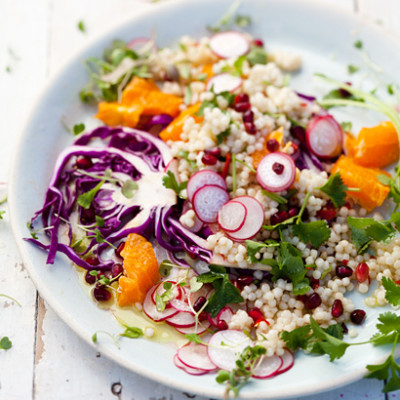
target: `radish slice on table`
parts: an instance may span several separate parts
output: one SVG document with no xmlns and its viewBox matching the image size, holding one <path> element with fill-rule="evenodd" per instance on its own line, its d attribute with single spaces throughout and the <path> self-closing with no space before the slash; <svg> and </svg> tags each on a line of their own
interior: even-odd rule
<svg viewBox="0 0 400 400">
<path fill-rule="evenodd" d="M 253 341 L 248 336 L 241 331 L 237 330 L 224 330 L 216 333 L 209 339 L 208 354 L 212 362 L 218 367 L 225 370 L 230 371 L 236 367 L 236 361 L 244 349 L 248 346 L 253 346 Z"/>
<path fill-rule="evenodd" d="M 176 285 L 177 283 L 173 281 L 163 281 L 161 282 L 154 287 L 156 287 L 151 296 L 153 303 L 156 304 L 156 294 L 161 295 L 166 291 L 164 287 L 164 283 L 169 282 L 173 285 Z M 175 286 L 173 290 L 173 294 L 174 298 L 179 299 L 181 299 L 183 295 L 182 290 L 182 288 L 178 286 Z M 169 302 L 166 307 L 168 308 L 170 307 Z"/>
<path fill-rule="evenodd" d="M 192 201 L 194 195 L 197 190 L 202 187 L 206 185 L 215 185 L 225 189 L 227 188 L 224 178 L 216 172 L 209 170 L 201 170 L 194 174 L 189 180 L 187 185 L 187 189 L 188 201 Z"/>
<path fill-rule="evenodd" d="M 245 206 L 241 203 L 234 200 L 229 201 L 229 202 L 222 206 L 218 213 L 218 223 L 221 228 L 222 229 L 228 232 L 235 232 L 242 228 L 244 224 L 247 214 L 247 210 Z"/>
<path fill-rule="evenodd" d="M 234 232 L 226 232 L 232 239 L 237 241 L 241 241 L 249 239 L 253 237 L 258 233 L 262 226 L 264 222 L 264 211 L 262 206 L 259 201 L 252 197 L 248 196 L 235 197 L 234 201 L 239 202 L 245 206 L 247 210 L 247 215 L 245 221 L 243 225 L 238 231 Z"/>
<path fill-rule="evenodd" d="M 294 182 L 296 175 L 296 167 L 292 158 L 285 153 L 279 152 L 274 152 L 268 154 L 262 158 L 257 168 L 257 180 L 262 187 L 267 190 L 273 192 L 280 192 L 289 188 Z"/>
<path fill-rule="evenodd" d="M 225 203 L 229 201 L 229 196 L 226 190 L 216 185 L 205 185 L 196 191 L 193 197 L 193 201 L 192 201 L 194 210 L 198 218 L 202 221 L 206 223 L 212 223 L 216 222 L 219 210 Z"/>
<path fill-rule="evenodd" d="M 277 370 L 277 374 L 280 374 L 285 372 L 292 368 L 292 367 L 294 364 L 294 357 L 292 353 L 289 350 L 285 349 L 284 352 L 285 353 L 281 356 L 280 357 L 282 360 L 282 364 L 278 371 Z"/>
<path fill-rule="evenodd" d="M 194 326 L 196 322 L 196 320 L 193 314 L 186 312 L 178 312 L 178 313 L 170 317 L 165 320 L 168 324 L 175 327 L 184 328 L 189 328 Z"/>
<path fill-rule="evenodd" d="M 250 44 L 247 38 L 241 33 L 233 31 L 228 31 L 219 33 L 218 33 L 211 37 L 209 44 L 210 48 L 215 54 L 221 58 L 231 58 L 240 56 L 246 54 L 250 49 Z"/>
<path fill-rule="evenodd" d="M 261 361 L 258 365 L 253 372 L 253 377 L 259 379 L 265 379 L 273 376 L 277 374 L 281 367 L 283 363 L 282 358 L 276 355 L 270 357 L 264 356 Z"/>
<path fill-rule="evenodd" d="M 153 301 L 152 298 L 154 292 L 157 288 L 159 286 L 155 286 L 149 290 L 146 295 L 143 305 L 143 310 L 148 317 L 156 322 L 165 320 L 170 317 L 171 317 L 179 312 L 175 309 L 171 307 L 170 308 L 166 308 L 165 310 L 161 312 L 157 310 L 156 306 Z"/>
<path fill-rule="evenodd" d="M 330 158 L 338 156 L 342 152 L 343 134 L 342 128 L 330 114 L 323 116 L 315 116 L 308 122 L 306 130 L 306 138 L 307 146 L 312 153 L 321 158 Z"/>
<path fill-rule="evenodd" d="M 181 327 L 175 326 L 174 328 L 179 332 L 185 335 L 186 334 L 191 334 L 196 333 L 194 334 L 200 335 L 206 332 L 210 327 L 210 323 L 206 320 L 200 322 L 197 327 L 195 325 L 190 327 Z"/>
<path fill-rule="evenodd" d="M 208 355 L 207 346 L 202 344 L 190 343 L 178 349 L 177 355 L 179 359 L 182 363 L 188 367 L 198 369 L 204 370 L 208 372 L 213 371 L 218 368 L 213 364 Z"/>
<path fill-rule="evenodd" d="M 188 367 L 180 361 L 180 360 L 177 354 L 174 357 L 174 365 L 183 370 L 187 373 L 193 375 L 203 375 L 207 373 L 209 372 L 201 369 L 197 369 Z"/>
<path fill-rule="evenodd" d="M 207 83 L 206 89 L 211 91 L 211 88 L 216 95 L 223 92 L 232 92 L 239 88 L 242 83 L 242 79 L 227 73 L 223 73 L 213 76 Z"/>
</svg>

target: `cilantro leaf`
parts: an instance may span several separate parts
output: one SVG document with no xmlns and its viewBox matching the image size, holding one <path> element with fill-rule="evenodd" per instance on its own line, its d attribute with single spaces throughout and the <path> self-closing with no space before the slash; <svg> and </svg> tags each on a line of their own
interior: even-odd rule
<svg viewBox="0 0 400 400">
<path fill-rule="evenodd" d="M 291 331 L 284 331 L 280 334 L 283 341 L 287 344 L 286 345 L 290 350 L 295 351 L 300 348 L 302 349 L 306 348 L 309 339 L 308 336 L 311 331 L 311 325 L 306 325 L 295 329 Z"/>
<path fill-rule="evenodd" d="M 326 221 L 322 220 L 306 223 L 300 222 L 293 227 L 293 231 L 294 235 L 300 238 L 300 240 L 306 244 L 310 243 L 314 248 L 318 248 L 330 238 L 331 231 Z"/>
<path fill-rule="evenodd" d="M 373 378 L 381 380 L 387 380 L 387 382 L 383 389 L 384 394 L 385 393 L 393 391 L 400 389 L 400 365 L 396 363 L 392 353 L 382 364 L 376 365 L 367 365 L 367 369 L 371 372 L 364 377 L 369 379 Z"/>
<path fill-rule="evenodd" d="M 256 255 L 262 248 L 271 247 L 278 247 L 279 243 L 276 241 L 271 239 L 264 242 L 259 242 L 250 240 L 246 240 L 245 242 L 247 246 L 247 254 L 250 262 L 255 263 L 257 263 L 261 261 L 257 259 Z"/>
<path fill-rule="evenodd" d="M 346 192 L 348 188 L 343 182 L 342 177 L 341 179 L 340 173 L 336 173 L 335 175 L 331 175 L 325 185 L 324 185 L 318 189 L 324 193 L 329 197 L 336 208 L 339 208 L 345 204 Z"/>
<path fill-rule="evenodd" d="M 162 182 L 163 180 L 163 185 L 167 188 L 174 190 L 178 196 L 182 198 L 181 192 L 185 189 L 187 185 L 187 181 L 180 183 L 178 183 L 175 176 L 172 171 L 167 171 L 167 175 L 164 176 Z"/>
<path fill-rule="evenodd" d="M 223 143 L 224 139 L 228 137 L 230 134 L 231 133 L 230 128 L 229 128 L 224 131 L 218 134 L 217 137 L 217 144 L 219 145 Z"/>
<path fill-rule="evenodd" d="M 400 286 L 396 285 L 396 283 L 391 279 L 386 277 L 382 277 L 382 284 L 386 291 L 385 297 L 386 299 L 391 305 L 396 306 L 400 306 Z M 397 321 L 397 325 L 400 330 L 400 316 L 399 316 Z"/>
<path fill-rule="evenodd" d="M 87 192 L 82 194 L 78 197 L 77 202 L 79 205 L 85 209 L 89 209 L 97 193 L 105 182 L 106 181 L 102 180 L 92 189 Z"/>
<path fill-rule="evenodd" d="M 0 349 L 7 350 L 11 348 L 12 347 L 12 343 L 8 337 L 6 336 L 5 336 L 0 339 Z"/>
<path fill-rule="evenodd" d="M 73 134 L 76 136 L 83 132 L 85 129 L 85 125 L 82 123 L 78 124 L 75 124 L 73 127 Z"/>
</svg>

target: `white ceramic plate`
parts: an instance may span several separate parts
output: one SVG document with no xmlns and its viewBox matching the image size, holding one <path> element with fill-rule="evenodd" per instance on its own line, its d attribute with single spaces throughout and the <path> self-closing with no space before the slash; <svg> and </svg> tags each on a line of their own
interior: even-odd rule
<svg viewBox="0 0 400 400">
<path fill-rule="evenodd" d="M 202 0 L 182 1 L 178 0 L 159 5 L 149 12 L 137 17 L 101 38 L 80 54 L 55 77 L 39 99 L 22 135 L 10 181 L 9 205 L 15 236 L 30 276 L 46 301 L 75 332 L 92 345 L 91 336 L 97 330 L 119 333 L 122 329 L 111 314 L 96 307 L 79 284 L 74 270 L 64 256 L 57 257 L 54 266 L 45 265 L 46 254 L 21 239 L 28 236 L 26 223 L 35 211 L 41 207 L 54 162 L 59 152 L 74 139 L 60 125 L 60 118 L 65 115 L 78 122 L 93 115 L 94 110 L 79 104 L 78 93 L 89 78 L 80 62 L 90 56 L 100 56 L 104 48 L 116 37 L 126 40 L 141 36 L 149 36 L 152 30 L 156 29 L 159 46 L 170 45 L 185 33 L 197 37 L 206 34 L 205 26 L 214 23 L 228 8 L 231 0 Z M 400 45 L 377 28 L 365 25 L 353 16 L 316 3 L 291 0 L 253 0 L 243 2 L 239 12 L 251 16 L 253 21 L 251 32 L 257 37 L 263 38 L 268 49 L 282 48 L 296 51 L 303 55 L 304 67 L 291 81 L 296 89 L 312 94 L 315 88 L 312 73 L 317 71 L 348 81 L 346 73 L 348 63 L 361 64 L 360 55 L 353 47 L 354 40 L 361 38 L 371 57 L 379 62 L 389 77 L 397 77 L 400 64 Z M 295 365 L 290 371 L 271 380 L 255 380 L 241 391 L 242 398 L 282 398 L 309 394 L 327 390 L 360 379 L 365 373 L 365 365 L 375 363 L 388 354 L 390 348 L 352 347 L 341 360 L 331 364 L 326 357 L 308 357 L 298 353 Z M 182 390 L 216 398 L 223 396 L 224 387 L 215 383 L 215 375 L 192 377 L 173 366 L 174 349 L 170 346 L 139 339 L 121 341 L 121 351 L 109 340 L 102 340 L 96 348 L 119 364 L 147 377 Z M 360 330 L 359 340 L 367 339 L 375 330 L 376 317 L 383 309 L 368 310 L 368 318 Z M 377 121 L 378 115 L 357 113 L 359 126 Z M 354 302 L 364 308 L 361 297 L 354 295 Z"/>
</svg>

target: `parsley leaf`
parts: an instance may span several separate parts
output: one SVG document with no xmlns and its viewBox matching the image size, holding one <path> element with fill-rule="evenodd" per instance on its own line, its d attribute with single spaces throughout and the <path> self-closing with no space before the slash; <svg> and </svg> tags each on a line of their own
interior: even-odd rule
<svg viewBox="0 0 400 400">
<path fill-rule="evenodd" d="M 326 221 L 322 220 L 306 223 L 300 222 L 293 227 L 293 231 L 294 235 L 300 238 L 300 240 L 306 244 L 310 243 L 314 248 L 318 248 L 330 238 L 331 231 Z"/>
<path fill-rule="evenodd" d="M 336 208 L 339 208 L 345 204 L 346 192 L 348 188 L 343 182 L 342 177 L 341 179 L 340 173 L 336 173 L 335 175 L 331 175 L 325 185 L 324 185 L 318 189 L 324 193 L 329 197 Z"/>
<path fill-rule="evenodd" d="M 163 177 L 163 185 L 167 188 L 174 190 L 179 197 L 183 198 L 181 194 L 182 190 L 184 190 L 185 189 L 187 185 L 187 181 L 178 184 L 174 174 L 173 175 L 172 171 L 167 171 L 167 175 Z"/>
<path fill-rule="evenodd" d="M 85 125 L 82 123 L 78 124 L 75 124 L 73 127 L 73 133 L 75 136 L 80 134 L 81 133 L 85 130 Z"/>
<path fill-rule="evenodd" d="M 238 288 L 231 283 L 229 276 L 224 267 L 213 265 L 209 265 L 210 271 L 201 275 L 197 276 L 197 281 L 201 283 L 212 283 L 214 290 L 208 301 L 205 311 L 209 313 L 214 318 L 225 305 L 231 303 L 240 303 L 244 301 L 243 297 L 242 297 Z"/>
<path fill-rule="evenodd" d="M 0 339 L 0 349 L 7 350 L 11 348 L 12 347 L 12 343 L 8 337 L 6 336 L 5 336 Z"/>
<path fill-rule="evenodd" d="M 78 197 L 77 202 L 79 205 L 85 209 L 89 209 L 97 193 L 105 182 L 106 181 L 102 180 L 92 189 L 87 192 L 82 194 Z"/>
<path fill-rule="evenodd" d="M 400 365 L 396 363 L 396 362 L 392 353 L 382 364 L 376 365 L 367 365 L 367 369 L 371 372 L 365 376 L 365 378 L 372 379 L 387 380 L 387 382 L 383 389 L 384 394 L 385 393 L 393 391 L 400 389 Z"/>
<path fill-rule="evenodd" d="M 391 305 L 396 306 L 400 306 L 400 286 L 396 285 L 396 283 L 391 279 L 386 277 L 382 277 L 382 284 L 386 291 L 385 297 L 386 299 Z M 400 330 L 400 317 L 398 317 L 397 325 Z"/>
<path fill-rule="evenodd" d="M 246 240 L 245 242 L 247 246 L 247 253 L 249 261 L 249 262 L 254 263 L 258 263 L 261 261 L 257 259 L 256 254 L 259 253 L 262 248 L 271 247 L 278 247 L 280 246 L 279 242 L 276 241 L 272 239 L 269 239 L 264 242 L 259 242 L 250 240 Z"/>
</svg>

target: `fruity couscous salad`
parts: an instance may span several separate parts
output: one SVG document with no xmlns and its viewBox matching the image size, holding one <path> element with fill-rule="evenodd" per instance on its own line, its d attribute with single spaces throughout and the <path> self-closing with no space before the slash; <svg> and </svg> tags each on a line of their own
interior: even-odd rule
<svg viewBox="0 0 400 400">
<path fill-rule="evenodd" d="M 121 337 L 152 337 L 166 325 L 184 340 L 174 356 L 175 366 L 192 375 L 215 373 L 217 382 L 226 384 L 226 393 L 237 393 L 250 378 L 269 379 L 292 368 L 297 350 L 316 355 L 328 355 L 331 361 L 342 357 L 348 347 L 361 344 L 346 338 L 355 338 L 371 307 L 392 306 L 380 314 L 375 335 L 367 342 L 375 345 L 392 344 L 394 350 L 383 364 L 367 366 L 369 378 L 388 379 L 384 391 L 400 389 L 400 368 L 394 357 L 400 330 L 400 239 L 397 231 L 400 226 L 400 168 L 385 172 L 399 161 L 400 118 L 396 109 L 349 83 L 338 82 L 323 75 L 315 76 L 330 92 L 322 100 L 291 89 L 286 75 L 302 68 L 300 55 L 268 50 L 263 41 L 240 30 L 226 30 L 197 39 L 182 37 L 174 47 L 157 48 L 154 39 L 140 38 L 127 43 L 115 40 L 102 59 L 91 58 L 86 62 L 91 80 L 81 93 L 81 100 L 98 108 L 95 118 L 103 123 L 90 132 L 81 124 L 74 126 L 75 141 L 58 156 L 43 205 L 28 224 L 32 234 L 28 241 L 48 252 L 47 262 L 52 265 L 57 253 L 64 253 L 78 269 L 98 305 L 111 303 L 140 314 L 153 328 L 127 326 Z M 334 118 L 329 111 L 334 107 L 357 106 L 381 112 L 382 123 L 353 132 L 350 125 Z M 356 308 L 347 294 L 353 290 L 365 295 L 364 308 Z M 384 202 L 392 212 L 383 214 L 380 207 Z"/>
</svg>

